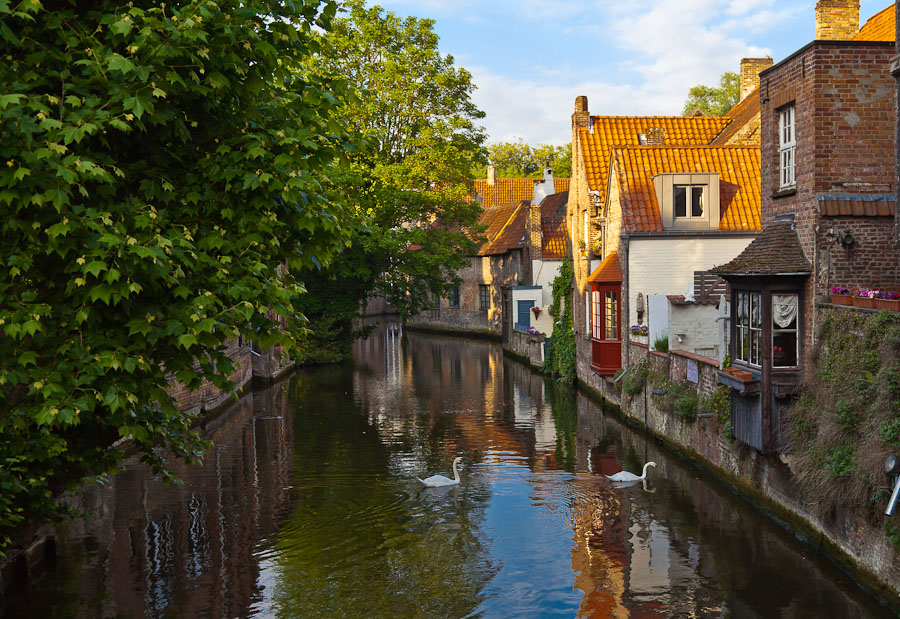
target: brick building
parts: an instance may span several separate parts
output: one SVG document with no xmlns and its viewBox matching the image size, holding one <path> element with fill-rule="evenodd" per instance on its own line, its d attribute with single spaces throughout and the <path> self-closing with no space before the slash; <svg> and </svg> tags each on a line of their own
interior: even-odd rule
<svg viewBox="0 0 900 619">
<path fill-rule="evenodd" d="M 900 291 L 900 248 L 895 237 L 896 175 L 896 85 L 888 70 L 894 53 L 895 21 L 893 6 L 873 16 L 860 30 L 858 0 L 819 0 L 816 9 L 816 39 L 760 74 L 762 234 L 745 252 L 716 270 L 732 284 L 732 358 L 735 366 L 749 374 L 748 380 L 734 384 L 743 434 L 736 436 L 763 451 L 778 449 L 779 410 L 804 376 L 815 338 L 817 312 L 832 286 Z M 790 306 L 797 308 L 796 323 L 786 322 Z M 793 261 L 783 262 L 784 252 L 799 253 Z M 767 246 L 775 236 L 780 251 Z"/>
</svg>

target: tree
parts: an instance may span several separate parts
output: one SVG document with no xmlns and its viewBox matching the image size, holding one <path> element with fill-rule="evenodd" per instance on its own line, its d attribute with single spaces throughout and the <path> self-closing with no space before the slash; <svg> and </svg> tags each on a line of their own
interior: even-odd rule
<svg viewBox="0 0 900 619">
<path fill-rule="evenodd" d="M 723 116 L 740 101 L 740 79 L 738 73 L 727 71 L 721 75 L 718 88 L 702 85 L 698 85 L 691 88 L 682 113 L 689 114 L 698 109 L 708 116 Z"/>
<path fill-rule="evenodd" d="M 495 169 L 497 176 L 508 177 L 538 177 L 542 175 L 544 167 L 548 162 L 555 177 L 571 177 L 571 143 L 561 146 L 556 146 L 540 144 L 533 148 L 524 142 L 523 138 L 519 138 L 515 141 L 497 143 L 487 146 L 490 160 Z M 481 176 L 480 170 L 475 173 Z"/>
<path fill-rule="evenodd" d="M 354 208 L 348 222 L 352 239 L 342 258 L 320 271 L 301 274 L 311 294 L 297 299 L 298 308 L 310 318 L 310 340 L 304 349 L 306 361 L 332 361 L 347 355 L 354 332 L 351 326 L 362 301 L 381 294 L 407 316 L 428 305 L 433 294 L 440 294 L 457 283 L 456 272 L 476 250 L 469 230 L 478 218 L 480 207 L 468 199 L 471 168 L 484 163 L 484 132 L 476 122 L 485 115 L 470 101 L 474 86 L 467 70 L 455 66 L 452 56 L 441 56 L 432 20 L 411 17 L 403 19 L 378 7 L 366 8 L 362 0 L 346 2 L 346 13 L 335 20 L 333 30 L 322 35 L 321 52 L 311 57 L 307 70 L 311 75 L 346 78 L 355 94 L 344 99 L 336 112 L 368 146 L 354 155 L 352 165 L 333 181 L 332 190 Z"/>
<path fill-rule="evenodd" d="M 189 459 L 199 454 L 191 417 L 177 409 L 167 390 L 172 378 L 195 390 L 205 379 L 226 390 L 232 366 L 222 344 L 240 333 L 264 345 L 290 340 L 290 333 L 281 333 L 270 316 L 294 316 L 291 299 L 303 291 L 282 265 L 300 268 L 327 260 L 342 239 L 342 212 L 325 198 L 322 187 L 347 138 L 331 114 L 336 84 L 298 77 L 297 65 L 316 43 L 311 27 L 327 28 L 337 3 L 308 0 L 287 3 L 265 0 L 193 0 L 161 4 L 142 2 L 59 3 L 50 11 L 37 2 L 15 4 L 0 0 L 0 36 L 4 41 L 4 59 L 0 66 L 0 261 L 0 531 L 53 510 L 53 498 L 86 476 L 110 472 L 121 454 L 110 445 L 129 437 L 147 462 L 166 475 L 161 449 Z"/>
</svg>

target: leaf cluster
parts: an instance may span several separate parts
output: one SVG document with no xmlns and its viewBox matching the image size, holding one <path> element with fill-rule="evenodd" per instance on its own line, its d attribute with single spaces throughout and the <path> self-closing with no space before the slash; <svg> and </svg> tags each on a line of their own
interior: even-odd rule
<svg viewBox="0 0 900 619">
<path fill-rule="evenodd" d="M 736 72 L 726 71 L 720 77 L 719 86 L 696 85 L 690 89 L 682 113 L 690 114 L 698 110 L 709 116 L 724 116 L 740 101 L 740 77 Z"/>
<path fill-rule="evenodd" d="M 543 173 L 544 168 L 549 165 L 555 177 L 571 177 L 571 142 L 561 146 L 542 144 L 533 147 L 524 142 L 521 137 L 514 141 L 500 142 L 487 146 L 488 155 L 498 177 L 540 177 Z M 475 176 L 480 176 L 482 172 L 478 169 Z"/>
<path fill-rule="evenodd" d="M 200 443 L 189 429 L 192 419 L 177 409 L 168 389 L 173 380 L 197 390 L 206 380 L 227 391 L 234 366 L 225 353 L 226 341 L 241 334 L 266 346 L 291 337 L 278 329 L 278 316 L 294 317 L 291 300 L 303 291 L 284 266 L 305 267 L 328 260 L 344 235 L 342 210 L 324 195 L 327 174 L 351 141 L 332 113 L 340 83 L 298 77 L 297 66 L 316 46 L 312 27 L 327 28 L 337 8 L 331 1 L 195 0 L 166 3 L 55 3 L 52 9 L 38 3 L 0 1 L 0 37 L 3 41 L 0 109 L 0 359 L 0 529 L 52 510 L 52 498 L 85 475 L 109 471 L 118 457 L 109 445 L 129 437 L 151 465 L 166 472 L 158 447 L 187 458 L 198 455 Z"/>
</svg>

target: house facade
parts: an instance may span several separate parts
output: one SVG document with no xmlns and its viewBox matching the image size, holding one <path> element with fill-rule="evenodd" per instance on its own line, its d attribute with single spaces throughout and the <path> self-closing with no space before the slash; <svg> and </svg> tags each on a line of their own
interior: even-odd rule
<svg viewBox="0 0 900 619">
<path fill-rule="evenodd" d="M 573 176 L 567 215 L 575 263 L 574 316 L 577 343 L 579 379 L 595 386 L 629 364 L 629 345 L 649 346 L 653 339 L 646 333 L 675 313 L 710 313 L 706 304 L 682 305 L 674 312 L 665 304 L 652 320 L 651 297 L 686 296 L 693 300 L 691 291 L 697 272 L 704 272 L 747 246 L 759 231 L 759 107 L 752 104 L 752 94 L 759 91 L 751 76 L 759 67 L 771 65 L 771 59 L 745 59 L 742 68 L 749 76 L 744 87 L 748 97 L 733 110 L 740 120 L 728 116 L 630 117 L 590 116 L 586 97 L 577 97 L 573 117 Z M 681 332 L 679 347 L 699 354 L 722 353 L 718 332 L 723 328 L 712 314 L 708 328 Z M 702 322 L 703 318 L 679 316 L 683 324 Z"/>
<path fill-rule="evenodd" d="M 895 82 L 888 71 L 894 53 L 894 6 L 873 16 L 860 30 L 858 1 L 822 0 L 816 6 L 816 40 L 760 74 L 762 229 L 759 239 L 734 259 L 713 270 L 731 284 L 731 356 L 734 367 L 744 373 L 742 380 L 724 377 L 733 390 L 735 436 L 763 452 L 781 450 L 783 414 L 805 376 L 815 341 L 819 309 L 826 306 L 831 287 L 900 291 L 900 251 L 895 230 L 897 167 L 895 138 L 897 97 Z"/>
</svg>

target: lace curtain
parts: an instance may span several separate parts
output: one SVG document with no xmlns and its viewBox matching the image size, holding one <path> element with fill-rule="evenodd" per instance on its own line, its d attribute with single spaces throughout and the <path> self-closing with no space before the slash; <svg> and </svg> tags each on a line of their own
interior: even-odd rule
<svg viewBox="0 0 900 619">
<path fill-rule="evenodd" d="M 780 328 L 787 328 L 794 322 L 797 316 L 798 308 L 798 297 L 795 293 L 785 295 L 773 295 L 773 319 L 776 326 Z"/>
</svg>

